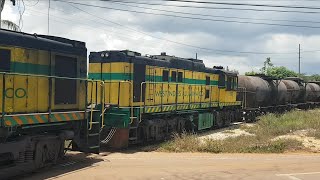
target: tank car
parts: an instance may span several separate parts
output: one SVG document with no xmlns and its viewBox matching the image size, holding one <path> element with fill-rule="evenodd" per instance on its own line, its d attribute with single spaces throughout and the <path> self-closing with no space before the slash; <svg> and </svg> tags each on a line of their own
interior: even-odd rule
<svg viewBox="0 0 320 180">
<path fill-rule="evenodd" d="M 319 101 L 320 95 L 320 86 L 318 84 L 314 83 L 307 83 L 306 86 L 306 100 L 309 102 Z"/>
<path fill-rule="evenodd" d="M 290 77 L 282 80 L 282 82 L 286 85 L 287 89 L 287 91 L 288 103 L 293 104 L 304 103 L 306 99 L 306 89 L 305 84 L 301 78 L 294 77 Z"/>
</svg>

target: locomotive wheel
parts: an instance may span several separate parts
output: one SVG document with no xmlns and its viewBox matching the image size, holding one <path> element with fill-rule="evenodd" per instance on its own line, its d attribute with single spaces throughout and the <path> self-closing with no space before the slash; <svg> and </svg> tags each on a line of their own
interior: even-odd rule
<svg viewBox="0 0 320 180">
<path fill-rule="evenodd" d="M 226 111 L 224 114 L 224 126 L 226 127 L 230 126 L 231 122 L 231 120 L 230 111 Z"/>
<path fill-rule="evenodd" d="M 36 169 L 45 167 L 45 166 L 56 163 L 58 159 L 62 154 L 61 150 L 63 149 L 63 141 L 62 141 L 58 139 L 53 139 L 45 138 L 47 139 L 42 139 L 38 142 L 36 146 L 35 160 L 35 165 Z"/>
<path fill-rule="evenodd" d="M 216 122 L 215 126 L 218 128 L 224 127 L 223 126 L 224 122 L 223 124 L 223 118 L 220 112 L 216 112 Z"/>
</svg>

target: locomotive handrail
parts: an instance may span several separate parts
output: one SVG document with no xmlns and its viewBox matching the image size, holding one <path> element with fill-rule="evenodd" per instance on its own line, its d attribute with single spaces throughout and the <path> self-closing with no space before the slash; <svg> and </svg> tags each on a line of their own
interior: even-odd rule
<svg viewBox="0 0 320 180">
<path fill-rule="evenodd" d="M 134 115 L 133 117 L 134 112 L 133 107 L 133 83 L 130 81 L 110 81 L 102 80 L 103 82 L 103 84 L 110 84 L 115 83 L 119 84 L 118 89 L 119 93 L 118 91 L 118 96 L 117 98 L 118 102 L 117 104 L 119 109 L 120 105 L 120 93 L 121 89 L 120 91 L 121 84 L 129 84 L 130 88 L 129 87 L 130 91 L 129 93 L 130 95 L 130 99 L 129 103 L 130 109 L 130 124 L 132 124 L 134 118 L 135 119 Z M 105 99 L 105 93 L 104 95 L 105 89 L 106 88 L 104 85 L 104 89 L 103 96 L 102 95 L 103 99 L 103 100 L 101 98 L 101 102 L 104 101 Z M 111 102 L 111 98 L 109 96 L 109 102 Z"/>
<path fill-rule="evenodd" d="M 98 80 L 94 80 L 82 78 L 76 78 L 68 77 L 56 76 L 44 75 L 32 74 L 20 73 L 4 72 L 0 72 L 0 76 L 2 76 L 2 103 L 1 101 L 2 106 L 1 110 L 2 110 L 1 114 L 1 118 L 2 120 L 0 126 L 3 126 L 4 120 L 5 117 L 7 113 L 6 110 L 6 98 L 7 100 L 6 93 L 6 81 L 7 77 L 14 76 L 28 77 L 37 78 L 48 78 L 49 83 L 54 79 L 72 80 L 76 81 L 95 82 L 101 82 Z M 50 92 L 48 97 L 49 101 L 48 104 L 49 102 L 48 111 L 49 115 L 51 115 L 52 111 L 51 106 L 52 102 L 51 101 L 53 94 L 50 94 Z M 50 121 L 50 117 L 52 116 L 49 116 L 49 123 Z M 52 88 L 49 88 L 49 92 L 51 89 Z M 86 96 L 87 98 L 87 93 Z M 86 111 L 85 109 L 84 112 Z"/>
<path fill-rule="evenodd" d="M 191 91 L 191 87 L 197 86 L 201 86 L 201 94 L 202 92 L 202 87 L 210 87 L 209 94 L 210 92 L 210 107 L 211 105 L 211 101 L 212 87 L 218 87 L 217 85 L 213 85 L 197 84 L 191 84 L 181 83 L 163 82 L 142 82 L 140 85 L 140 108 L 139 123 L 142 122 L 142 113 L 145 112 L 146 103 L 145 99 L 144 102 L 142 98 L 143 96 L 143 89 L 144 85 L 151 84 L 162 84 L 162 89 L 164 84 L 169 85 L 177 85 L 175 86 L 181 85 L 188 86 L 189 90 L 189 92 Z M 163 101 L 163 96 L 161 96 L 161 109 L 162 111 Z M 177 97 L 174 103 L 175 105 L 176 103 L 176 110 L 177 108 L 178 102 Z M 189 94 L 189 107 L 191 104 L 191 97 Z M 201 105 L 202 103 L 202 99 L 200 99 L 200 103 L 197 103 Z M 176 98 L 177 96 L 178 91 L 176 89 Z M 143 107 L 143 112 L 142 112 L 141 108 L 142 109 Z M 142 104 L 143 102 L 143 106 Z"/>
<path fill-rule="evenodd" d="M 37 77 L 52 78 L 58 79 L 73 80 L 89 81 L 102 81 L 100 80 L 94 80 L 83 78 L 74 78 L 70 77 L 56 76 L 45 75 L 31 74 L 18 73 L 4 72 L 0 72 L 0 76 L 1 74 L 12 75 L 27 76 Z"/>
</svg>

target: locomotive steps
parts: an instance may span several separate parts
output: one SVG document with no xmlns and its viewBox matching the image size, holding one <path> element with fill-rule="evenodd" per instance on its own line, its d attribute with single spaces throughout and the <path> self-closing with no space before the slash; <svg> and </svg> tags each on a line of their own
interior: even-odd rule
<svg viewBox="0 0 320 180">
<path fill-rule="evenodd" d="M 175 135 L 173 140 L 163 143 L 156 147 L 156 151 L 173 152 L 198 152 L 221 153 L 274 153 L 297 152 L 320 152 L 320 109 L 315 109 L 317 110 L 303 111 L 297 110 L 280 115 L 270 114 L 263 116 L 261 116 L 259 122 L 248 124 L 240 124 L 221 130 L 214 131 L 203 135 L 191 135 L 189 134 Z"/>
</svg>

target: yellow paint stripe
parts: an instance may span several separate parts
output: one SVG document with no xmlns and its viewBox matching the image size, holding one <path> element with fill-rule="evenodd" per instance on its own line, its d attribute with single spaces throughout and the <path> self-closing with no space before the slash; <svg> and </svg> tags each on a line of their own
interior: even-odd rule
<svg viewBox="0 0 320 180">
<path fill-rule="evenodd" d="M 38 121 L 41 123 L 45 123 L 44 122 L 41 118 L 40 116 L 35 116 L 35 117 L 37 120 Z"/>
<path fill-rule="evenodd" d="M 18 123 L 16 124 L 22 125 L 23 124 L 22 120 L 18 117 L 17 116 L 12 118 Z"/>
<path fill-rule="evenodd" d="M 6 120 L 5 122 L 6 126 L 11 126 L 12 125 L 11 121 Z"/>
<path fill-rule="evenodd" d="M 29 124 L 34 124 L 34 122 L 32 118 L 30 117 L 26 117 L 27 120 Z"/>
<path fill-rule="evenodd" d="M 66 121 L 70 121 L 70 117 L 66 114 L 62 114 L 62 116 L 64 116 L 66 120 Z"/>
<path fill-rule="evenodd" d="M 74 119 L 74 120 L 78 120 L 78 118 L 75 113 L 73 113 L 71 114 Z"/>
<path fill-rule="evenodd" d="M 57 121 L 63 121 L 59 115 L 57 114 L 54 115 L 55 119 L 57 119 Z"/>
</svg>

